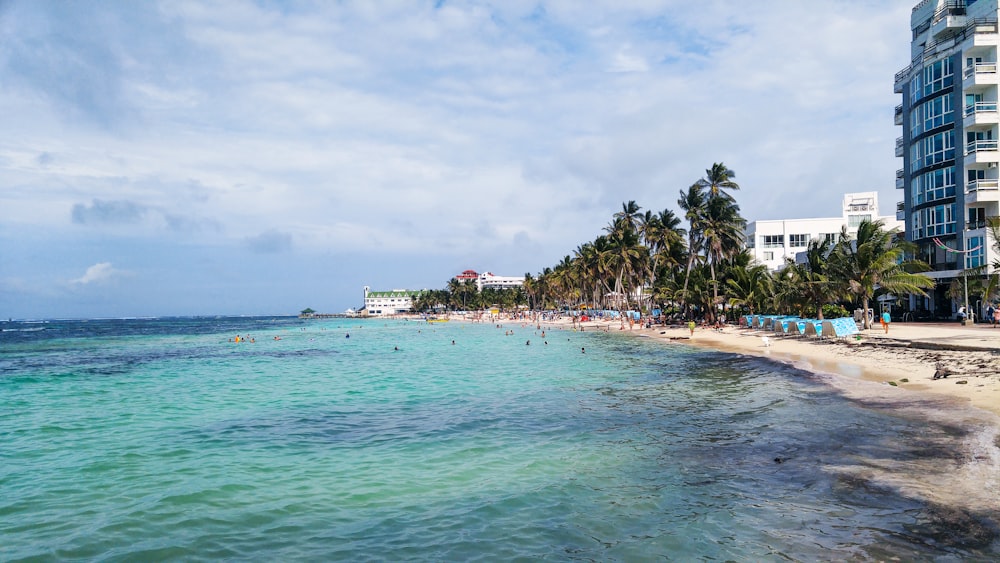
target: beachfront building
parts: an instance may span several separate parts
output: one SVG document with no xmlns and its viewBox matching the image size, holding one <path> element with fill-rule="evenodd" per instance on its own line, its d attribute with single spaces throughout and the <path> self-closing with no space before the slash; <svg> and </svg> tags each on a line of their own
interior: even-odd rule
<svg viewBox="0 0 1000 563">
<path fill-rule="evenodd" d="M 903 167 L 896 171 L 896 187 L 903 191 L 896 212 L 906 222 L 906 237 L 919 247 L 918 258 L 932 265 L 929 275 L 939 282 L 929 298 L 912 298 L 911 308 L 940 317 L 950 317 L 957 306 L 946 295 L 948 285 L 966 269 L 990 264 L 995 258 L 985 227 L 986 218 L 998 216 L 1000 199 L 998 140 L 1000 136 L 998 53 L 998 0 L 922 0 L 911 10 L 911 63 L 895 75 L 894 92 L 901 95 L 901 104 L 895 107 L 895 124 L 903 128 L 895 143 L 895 155 L 903 159 Z"/>
<path fill-rule="evenodd" d="M 373 316 L 384 317 L 411 312 L 415 301 L 425 290 L 418 290 L 414 291 L 402 289 L 394 289 L 390 291 L 371 291 L 369 287 L 364 286 L 364 303 L 363 316 Z"/>
<path fill-rule="evenodd" d="M 524 280 L 524 276 L 499 276 L 495 275 L 490 272 L 480 273 L 477 279 L 477 286 L 480 292 L 485 288 L 501 289 L 522 287 Z"/>
<path fill-rule="evenodd" d="M 474 281 L 479 292 L 486 288 L 501 289 L 510 288 L 514 288 L 522 286 L 524 282 L 524 276 L 497 276 L 490 272 L 478 273 L 474 270 L 465 270 L 461 274 L 454 276 L 459 282 Z"/>
<path fill-rule="evenodd" d="M 771 272 L 783 268 L 787 259 L 795 260 L 797 254 L 805 252 L 810 241 L 814 239 L 824 239 L 835 242 L 845 226 L 849 235 L 855 235 L 859 224 L 864 220 L 881 220 L 886 224 L 886 228 L 898 228 L 902 233 L 904 225 L 896 216 L 883 216 L 879 214 L 878 197 L 877 192 L 846 193 L 842 202 L 842 214 L 836 217 L 795 219 L 759 220 L 748 223 L 745 233 L 746 246 L 758 263 L 764 264 Z"/>
</svg>

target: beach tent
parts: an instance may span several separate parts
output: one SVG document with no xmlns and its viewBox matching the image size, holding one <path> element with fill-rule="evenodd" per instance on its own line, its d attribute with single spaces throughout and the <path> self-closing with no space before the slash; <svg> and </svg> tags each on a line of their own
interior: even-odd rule
<svg viewBox="0 0 1000 563">
<path fill-rule="evenodd" d="M 860 332 L 854 319 L 850 317 L 845 317 L 823 321 L 821 336 L 826 337 L 846 337 Z"/>
</svg>

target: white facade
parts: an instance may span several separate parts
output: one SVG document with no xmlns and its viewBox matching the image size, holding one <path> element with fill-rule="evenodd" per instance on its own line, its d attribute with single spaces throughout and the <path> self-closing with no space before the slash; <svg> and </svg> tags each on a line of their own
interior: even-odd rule
<svg viewBox="0 0 1000 563">
<path fill-rule="evenodd" d="M 365 285 L 364 290 L 365 297 L 364 300 L 364 311 L 367 316 L 376 316 L 383 317 L 410 312 L 413 307 L 413 301 L 424 291 L 413 291 L 402 289 L 395 289 L 391 291 L 370 291 L 369 287 Z"/>
<path fill-rule="evenodd" d="M 524 276 L 497 276 L 489 272 L 479 274 L 476 283 L 480 292 L 485 288 L 492 288 L 496 289 L 513 288 L 522 286 L 524 281 Z"/>
<path fill-rule="evenodd" d="M 883 220 L 887 229 L 896 228 L 902 233 L 905 224 L 894 216 L 879 216 L 878 197 L 877 192 L 846 193 L 842 203 L 841 216 L 822 218 L 765 220 L 749 222 L 745 233 L 747 247 L 758 262 L 775 271 L 784 267 L 787 258 L 794 260 L 798 252 L 805 252 L 810 240 L 826 238 L 835 242 L 845 225 L 850 235 L 856 235 L 858 225 L 864 220 Z"/>
</svg>

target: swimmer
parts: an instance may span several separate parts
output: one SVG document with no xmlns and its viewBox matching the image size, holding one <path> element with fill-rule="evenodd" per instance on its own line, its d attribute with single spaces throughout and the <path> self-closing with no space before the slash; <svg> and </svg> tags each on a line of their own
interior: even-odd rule
<svg viewBox="0 0 1000 563">
<path fill-rule="evenodd" d="M 346 334 L 345 338 L 349 338 L 348 339 L 350 338 L 350 334 L 348 334 L 350 333 Z"/>
<path fill-rule="evenodd" d="M 585 347 L 581 347 L 581 353 L 585 353 Z"/>
<path fill-rule="evenodd" d="M 456 343 L 455 340 L 452 340 L 451 343 L 453 345 L 457 344 Z"/>
<path fill-rule="evenodd" d="M 394 347 L 394 351 L 399 351 L 398 347 Z"/>
<path fill-rule="evenodd" d="M 527 342 L 526 340 L 526 345 L 530 345 L 530 340 L 528 340 Z"/>
</svg>

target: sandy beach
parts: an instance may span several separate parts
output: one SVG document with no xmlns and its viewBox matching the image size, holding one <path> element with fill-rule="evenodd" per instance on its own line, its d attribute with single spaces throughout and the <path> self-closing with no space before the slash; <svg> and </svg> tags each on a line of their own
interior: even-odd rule
<svg viewBox="0 0 1000 563">
<path fill-rule="evenodd" d="M 779 335 L 770 330 L 747 329 L 730 325 L 721 330 L 705 327 L 697 327 L 693 336 L 687 327 L 622 328 L 619 320 L 593 320 L 583 323 L 584 330 L 622 332 L 659 340 L 667 344 L 687 344 L 730 352 L 764 357 L 816 373 L 840 376 L 849 380 L 877 383 L 895 392 L 925 393 L 967 404 L 1000 416 L 1000 329 L 985 324 L 962 326 L 958 324 L 893 323 L 887 335 L 879 325 L 862 333 L 860 338 L 824 338 Z M 568 318 L 541 324 L 566 328 L 572 326 Z"/>
</svg>

